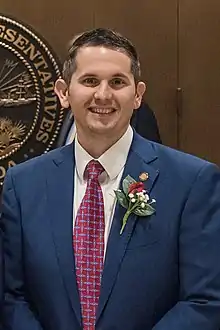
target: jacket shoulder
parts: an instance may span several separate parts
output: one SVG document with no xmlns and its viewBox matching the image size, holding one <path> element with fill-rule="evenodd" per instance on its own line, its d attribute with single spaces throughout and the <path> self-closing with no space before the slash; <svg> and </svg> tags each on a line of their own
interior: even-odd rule
<svg viewBox="0 0 220 330">
<path fill-rule="evenodd" d="M 30 179 L 32 174 L 36 178 L 39 174 L 43 173 L 44 169 L 52 162 L 61 159 L 64 153 L 71 148 L 71 145 L 67 145 L 69 146 L 64 146 L 53 150 L 39 156 L 33 158 L 22 163 L 16 165 L 10 168 L 7 172 L 6 176 L 7 178 L 8 173 L 17 178 L 18 177 L 27 177 L 27 175 Z"/>
<path fill-rule="evenodd" d="M 217 165 L 191 154 L 189 154 L 179 150 L 151 141 L 147 140 L 136 134 L 135 150 L 143 160 L 148 160 L 150 154 L 152 159 L 156 159 L 156 161 L 152 162 L 153 166 L 158 168 L 159 171 L 175 177 L 175 175 L 180 176 L 185 176 L 186 180 L 188 176 L 193 176 L 197 173 L 203 168 L 210 167 L 215 167 L 219 169 Z"/>
</svg>

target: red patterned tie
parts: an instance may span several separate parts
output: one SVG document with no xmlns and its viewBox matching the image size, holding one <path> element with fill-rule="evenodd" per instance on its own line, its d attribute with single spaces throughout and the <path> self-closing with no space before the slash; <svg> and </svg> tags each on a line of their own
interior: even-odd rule
<svg viewBox="0 0 220 330">
<path fill-rule="evenodd" d="M 87 180 L 87 186 L 85 194 L 78 211 L 74 228 L 73 243 L 75 258 L 77 283 L 80 297 L 83 325 L 83 330 L 95 330 L 96 313 L 99 299 L 103 265 L 104 249 L 104 231 L 105 227 L 104 218 L 104 204 L 102 191 L 98 179 L 99 176 L 104 170 L 99 162 L 93 160 L 88 163 L 86 168 Z"/>
</svg>

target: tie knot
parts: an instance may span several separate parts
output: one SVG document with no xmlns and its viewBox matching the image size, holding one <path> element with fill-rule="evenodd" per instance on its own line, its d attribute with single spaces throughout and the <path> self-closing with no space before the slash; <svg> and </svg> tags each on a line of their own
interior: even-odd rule
<svg viewBox="0 0 220 330">
<path fill-rule="evenodd" d="M 88 179 L 98 179 L 99 175 L 104 171 L 104 169 L 101 164 L 98 161 L 92 160 L 87 164 L 86 168 L 86 172 L 88 176 Z"/>
</svg>

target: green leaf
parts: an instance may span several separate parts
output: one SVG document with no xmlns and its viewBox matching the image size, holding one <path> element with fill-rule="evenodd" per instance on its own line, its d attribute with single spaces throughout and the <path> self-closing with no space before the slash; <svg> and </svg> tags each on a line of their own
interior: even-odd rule
<svg viewBox="0 0 220 330">
<path fill-rule="evenodd" d="M 128 201 L 125 194 L 121 191 L 117 190 L 115 190 L 116 197 L 118 201 L 121 206 L 127 209 L 129 205 L 128 202 Z"/>
<path fill-rule="evenodd" d="M 128 194 L 128 190 L 129 186 L 133 183 L 137 183 L 136 182 L 129 174 L 123 181 L 122 184 L 123 190 L 126 195 Z"/>
<path fill-rule="evenodd" d="M 155 209 L 150 205 L 149 204 L 144 208 L 139 207 L 133 211 L 133 213 L 139 216 L 149 216 L 153 214 L 154 212 L 155 214 Z"/>
</svg>

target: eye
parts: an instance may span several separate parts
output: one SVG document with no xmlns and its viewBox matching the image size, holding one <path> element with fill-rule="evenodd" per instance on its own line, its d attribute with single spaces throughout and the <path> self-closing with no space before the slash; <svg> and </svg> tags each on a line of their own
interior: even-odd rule
<svg viewBox="0 0 220 330">
<path fill-rule="evenodd" d="M 115 77 L 117 78 L 112 79 L 110 83 L 110 85 L 114 88 L 119 88 L 117 89 L 124 87 L 122 86 L 126 85 L 126 83 L 123 79 L 119 78 Z"/>
<path fill-rule="evenodd" d="M 94 77 L 88 77 L 84 79 L 83 78 L 82 84 L 83 82 L 83 85 L 90 87 L 97 86 L 99 83 L 98 79 Z"/>
</svg>

